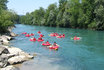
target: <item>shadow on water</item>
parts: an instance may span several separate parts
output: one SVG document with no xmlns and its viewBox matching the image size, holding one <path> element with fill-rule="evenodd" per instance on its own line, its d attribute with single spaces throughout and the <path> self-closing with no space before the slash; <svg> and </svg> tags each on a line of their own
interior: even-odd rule
<svg viewBox="0 0 104 70">
<path fill-rule="evenodd" d="M 25 51 L 29 53 L 38 53 L 38 54 L 33 60 L 25 62 L 16 70 L 103 70 L 104 68 L 104 49 L 104 33 L 103 31 L 99 31 L 85 30 L 65 28 L 46 27 L 42 26 L 32 26 L 28 25 L 16 24 L 16 28 L 12 31 L 18 34 L 20 34 L 20 36 L 16 37 L 16 39 L 11 41 L 11 45 L 15 46 L 16 47 L 20 48 Z M 36 33 L 40 30 L 45 37 L 43 38 L 46 42 L 47 40 L 52 43 L 55 42 L 57 42 L 60 46 L 59 50 L 58 51 L 50 50 L 45 47 L 41 46 L 41 42 L 30 42 L 29 39 L 31 38 L 28 38 L 23 35 L 21 35 L 22 32 L 35 33 L 35 38 L 38 38 L 39 36 L 40 35 Z M 58 39 L 54 37 L 50 37 L 49 34 L 53 32 L 55 32 L 63 34 L 64 33 L 66 37 L 63 39 Z M 81 37 L 81 40 L 77 41 L 72 40 L 71 37 L 73 37 L 76 36 Z"/>
</svg>

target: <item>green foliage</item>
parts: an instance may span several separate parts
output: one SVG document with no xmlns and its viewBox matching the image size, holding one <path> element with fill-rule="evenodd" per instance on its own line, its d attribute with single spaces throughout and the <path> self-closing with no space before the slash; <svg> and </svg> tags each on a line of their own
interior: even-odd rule
<svg viewBox="0 0 104 70">
<path fill-rule="evenodd" d="M 91 29 L 96 29 L 96 22 L 93 22 L 89 24 L 88 27 Z"/>
<path fill-rule="evenodd" d="M 9 26 L 11 26 L 18 21 L 19 21 L 19 17 L 18 16 L 15 12 L 11 10 L 7 10 L 7 8 L 6 3 L 9 1 L 5 0 L 0 0 L 0 34 L 2 32 L 6 32 Z"/>
<path fill-rule="evenodd" d="M 47 26 L 56 26 L 56 21 L 55 23 L 57 14 L 57 8 L 56 4 L 51 4 L 46 11 L 46 12 L 45 16 L 44 14 L 45 20 L 44 24 Z"/>
<path fill-rule="evenodd" d="M 23 16 L 21 16 L 21 23 L 26 24 L 39 25 L 52 26 L 63 27 L 78 28 L 83 28 L 88 29 L 86 28 L 97 30 L 104 30 L 104 0 L 59 0 L 59 5 L 57 8 L 57 4 L 53 4 L 49 5 L 47 9 L 42 8 L 42 7 L 38 10 L 36 10 L 31 13 L 29 13 Z"/>
<path fill-rule="evenodd" d="M 43 20 L 45 12 L 44 8 L 40 7 L 40 9 L 33 12 L 32 13 L 33 17 L 32 22 L 33 20 L 33 24 L 38 25 L 42 25 L 43 24 Z"/>
<path fill-rule="evenodd" d="M 6 0 L 0 0 L 0 10 L 5 9 L 6 11 L 7 7 L 6 5 L 8 1 Z"/>
<path fill-rule="evenodd" d="M 95 13 L 95 15 L 96 27 L 97 30 L 104 30 L 104 0 L 100 0 L 99 2 L 99 0 L 95 0 L 95 4 L 96 6 L 94 11 Z"/>
</svg>

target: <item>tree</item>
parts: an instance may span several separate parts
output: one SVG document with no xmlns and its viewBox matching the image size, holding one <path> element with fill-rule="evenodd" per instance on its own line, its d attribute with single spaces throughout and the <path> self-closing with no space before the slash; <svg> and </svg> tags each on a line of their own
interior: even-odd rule
<svg viewBox="0 0 104 70">
<path fill-rule="evenodd" d="M 8 10 L 6 5 L 8 1 L 6 0 L 0 0 L 0 32 L 6 32 L 9 26 L 11 26 L 15 23 L 16 23 L 19 18 L 18 15 L 14 12 L 10 10 Z"/>
<path fill-rule="evenodd" d="M 12 17 L 13 17 L 12 13 L 5 10 L 2 10 L 2 13 L 0 15 L 0 32 L 6 32 L 8 27 L 9 26 L 11 26 L 15 23 L 11 20 L 13 20 Z"/>
<path fill-rule="evenodd" d="M 95 22 L 92 26 L 92 27 L 96 27 L 97 30 L 104 30 L 104 0 L 100 0 L 99 2 L 99 0 L 95 0 L 95 6 L 96 6 L 94 11 L 95 15 Z"/>
<path fill-rule="evenodd" d="M 7 4 L 8 1 L 6 0 L 0 0 L 0 11 L 2 9 L 6 10 L 7 8 L 6 4 Z"/>
<path fill-rule="evenodd" d="M 56 4 L 51 4 L 50 6 L 49 4 L 48 10 L 47 8 L 46 13 L 44 17 L 45 21 L 44 25 L 45 24 L 47 26 L 56 26 L 56 21 L 55 23 L 57 14 L 57 8 Z"/>
</svg>

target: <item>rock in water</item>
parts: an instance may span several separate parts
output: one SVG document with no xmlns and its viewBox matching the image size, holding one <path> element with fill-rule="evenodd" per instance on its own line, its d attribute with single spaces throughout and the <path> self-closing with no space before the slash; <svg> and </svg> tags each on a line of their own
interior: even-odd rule
<svg viewBox="0 0 104 70">
<path fill-rule="evenodd" d="M 10 36 L 14 37 L 17 36 L 19 35 L 17 34 L 16 34 L 12 32 L 11 31 Z"/>
</svg>

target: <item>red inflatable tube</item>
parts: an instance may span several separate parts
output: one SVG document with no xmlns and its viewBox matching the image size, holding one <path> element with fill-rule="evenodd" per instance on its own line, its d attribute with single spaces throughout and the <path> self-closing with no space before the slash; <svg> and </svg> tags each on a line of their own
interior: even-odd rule
<svg viewBox="0 0 104 70">
<path fill-rule="evenodd" d="M 26 35 L 24 36 L 26 37 L 30 37 L 30 35 L 28 34 Z"/>
<path fill-rule="evenodd" d="M 75 37 L 72 39 L 76 40 L 80 40 L 80 38 L 79 37 Z"/>
<path fill-rule="evenodd" d="M 65 36 L 65 35 L 64 33 L 63 35 L 60 36 L 64 38 Z"/>
<path fill-rule="evenodd" d="M 52 49 L 56 50 L 60 47 L 57 45 L 55 46 L 48 47 L 50 48 L 48 49 Z"/>
<path fill-rule="evenodd" d="M 34 38 L 32 39 L 29 40 L 31 41 L 36 41 L 36 39 Z"/>
<path fill-rule="evenodd" d="M 37 41 L 42 42 L 40 41 L 45 41 L 43 39 L 41 40 L 38 39 Z"/>
<path fill-rule="evenodd" d="M 62 35 L 61 37 L 65 38 L 63 37 L 66 37 Z"/>
<path fill-rule="evenodd" d="M 30 34 L 30 36 L 34 36 L 34 34 Z"/>
<path fill-rule="evenodd" d="M 52 44 L 48 43 L 42 43 L 43 46 L 50 46 Z"/>
<path fill-rule="evenodd" d="M 24 34 L 28 34 L 25 32 L 21 33 Z"/>
<path fill-rule="evenodd" d="M 38 36 L 42 37 L 45 36 L 41 34 Z"/>
<path fill-rule="evenodd" d="M 50 34 L 50 36 L 56 36 L 54 34 Z"/>
<path fill-rule="evenodd" d="M 55 36 L 58 38 L 62 38 L 62 36 Z"/>
<path fill-rule="evenodd" d="M 51 33 L 50 36 L 58 36 L 58 33 Z"/>
<path fill-rule="evenodd" d="M 38 31 L 39 34 L 42 32 Z"/>
</svg>

